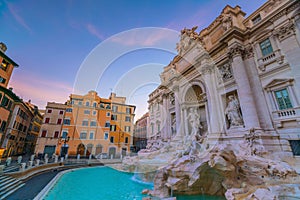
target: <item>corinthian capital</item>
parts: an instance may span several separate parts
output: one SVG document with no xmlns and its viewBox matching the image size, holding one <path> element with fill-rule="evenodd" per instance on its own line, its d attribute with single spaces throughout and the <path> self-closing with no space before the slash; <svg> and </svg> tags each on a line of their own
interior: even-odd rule
<svg viewBox="0 0 300 200">
<path fill-rule="evenodd" d="M 243 55 L 244 47 L 242 45 L 238 44 L 234 44 L 233 46 L 229 47 L 228 56 L 230 59 L 236 56 L 241 56 Z"/>
</svg>

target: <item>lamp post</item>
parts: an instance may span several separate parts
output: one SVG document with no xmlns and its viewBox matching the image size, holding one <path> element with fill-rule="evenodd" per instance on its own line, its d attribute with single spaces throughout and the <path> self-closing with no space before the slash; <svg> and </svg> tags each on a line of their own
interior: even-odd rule
<svg viewBox="0 0 300 200">
<path fill-rule="evenodd" d="M 63 140 L 63 144 L 61 148 L 61 157 L 65 157 L 65 156 L 68 152 L 68 148 L 67 143 L 69 142 L 70 138 L 70 136 L 69 136 L 65 135 L 67 136 L 63 136 L 59 139 L 61 139 L 62 142 Z"/>
</svg>

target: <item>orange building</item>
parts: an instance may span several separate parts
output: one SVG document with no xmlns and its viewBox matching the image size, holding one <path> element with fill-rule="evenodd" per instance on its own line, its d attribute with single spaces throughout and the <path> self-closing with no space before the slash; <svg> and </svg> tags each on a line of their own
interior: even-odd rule
<svg viewBox="0 0 300 200">
<path fill-rule="evenodd" d="M 126 153 L 130 151 L 130 146 L 132 142 L 132 137 L 133 125 L 135 106 L 125 104 L 126 98 L 124 97 L 118 97 L 113 92 L 108 99 L 99 97 L 95 91 L 91 91 L 84 95 L 71 94 L 69 99 L 66 103 L 67 108 L 62 127 L 62 139 L 58 144 L 58 148 L 56 149 L 56 153 L 63 156 L 67 153 L 70 155 L 75 155 L 79 154 L 83 156 L 87 156 L 91 154 L 96 156 L 101 154 L 108 157 L 114 157 L 122 155 L 126 155 Z"/>
</svg>

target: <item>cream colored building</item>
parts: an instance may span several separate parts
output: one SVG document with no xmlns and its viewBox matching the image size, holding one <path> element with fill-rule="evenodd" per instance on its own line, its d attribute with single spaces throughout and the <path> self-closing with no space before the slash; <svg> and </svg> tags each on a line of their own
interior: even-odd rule
<svg viewBox="0 0 300 200">
<path fill-rule="evenodd" d="M 263 146 L 266 151 L 273 152 L 284 159 L 288 157 L 299 159 L 300 151 L 300 39 L 300 2 L 295 0 L 277 0 L 268 1 L 245 19 L 245 14 L 239 6 L 234 7 L 226 6 L 221 13 L 209 26 L 198 33 L 194 29 L 182 29 L 181 34 L 181 39 L 177 46 L 178 53 L 161 74 L 161 85 L 149 95 L 150 134 L 155 138 L 160 138 L 164 141 L 183 140 L 190 137 L 195 133 L 199 132 L 201 137 L 208 141 L 207 149 L 217 141 L 224 143 L 230 140 L 242 141 L 246 139 L 250 133 L 256 135 L 252 139 Z"/>
</svg>

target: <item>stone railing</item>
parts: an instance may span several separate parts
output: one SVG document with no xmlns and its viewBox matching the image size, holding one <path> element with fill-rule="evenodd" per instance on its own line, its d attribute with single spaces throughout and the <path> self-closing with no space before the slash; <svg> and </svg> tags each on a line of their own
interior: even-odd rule
<svg viewBox="0 0 300 200">
<path fill-rule="evenodd" d="M 259 68 L 261 71 L 265 71 L 266 70 L 266 66 L 274 62 L 278 62 L 280 64 L 282 63 L 284 58 L 281 53 L 279 49 L 276 50 L 272 52 L 272 53 L 258 59 Z"/>
<path fill-rule="evenodd" d="M 274 120 L 281 120 L 293 118 L 300 117 L 300 107 L 296 107 L 298 108 L 285 109 L 285 110 L 274 111 L 272 114 Z"/>
</svg>

